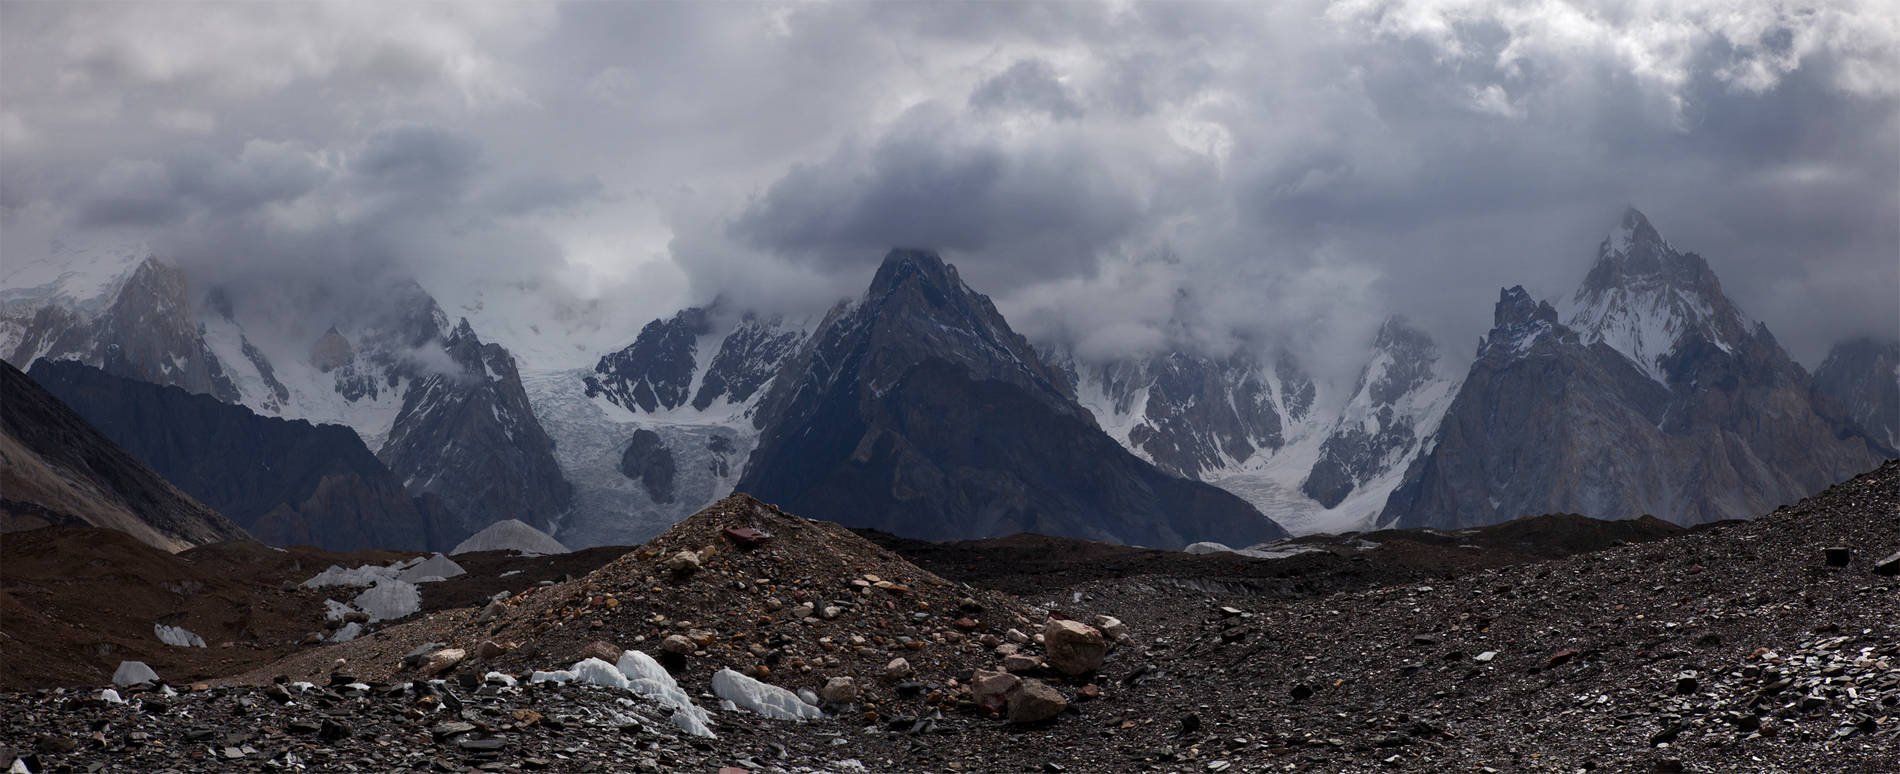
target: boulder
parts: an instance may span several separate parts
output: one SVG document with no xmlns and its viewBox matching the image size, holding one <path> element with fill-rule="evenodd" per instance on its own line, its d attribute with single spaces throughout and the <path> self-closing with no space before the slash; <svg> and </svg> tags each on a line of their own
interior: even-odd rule
<svg viewBox="0 0 1900 774">
<path fill-rule="evenodd" d="M 691 655 L 697 648 L 693 641 L 682 635 L 675 634 L 668 636 L 662 640 L 661 647 L 663 651 L 680 655 Z"/>
<path fill-rule="evenodd" d="M 1019 673 L 1033 671 L 1041 667 L 1042 663 L 1041 659 L 1031 655 L 1017 653 L 1006 656 L 1003 663 L 1004 670 L 1011 673 Z"/>
<path fill-rule="evenodd" d="M 889 661 L 884 670 L 885 677 L 892 679 L 902 679 L 910 676 L 914 671 L 907 659 L 900 657 Z"/>
<path fill-rule="evenodd" d="M 1873 570 L 1876 574 L 1889 577 L 1900 575 L 1900 550 L 1874 563 Z"/>
<path fill-rule="evenodd" d="M 509 649 L 492 640 L 484 640 L 476 646 L 474 653 L 475 657 L 482 660 L 491 660 L 507 653 Z"/>
<path fill-rule="evenodd" d="M 849 677 L 835 677 L 828 680 L 818 694 L 824 701 L 836 704 L 843 704 L 850 703 L 856 700 L 858 693 L 854 680 Z"/>
<path fill-rule="evenodd" d="M 1034 723 L 1055 717 L 1067 708 L 1068 702 L 1055 688 L 1040 680 L 1026 678 L 1007 698 L 1009 723 Z"/>
<path fill-rule="evenodd" d="M 976 670 L 972 676 L 971 685 L 973 696 L 977 704 L 996 710 L 1002 709 L 1006 704 L 1008 694 L 1017 688 L 1022 679 L 1006 672 L 983 670 Z"/>
<path fill-rule="evenodd" d="M 1110 640 L 1118 643 L 1127 641 L 1130 636 L 1125 623 L 1116 617 L 1105 615 L 1098 615 L 1095 620 L 1095 626 Z"/>
<path fill-rule="evenodd" d="M 676 574 L 690 574 L 700 569 L 701 563 L 697 553 L 687 550 L 682 550 L 667 560 L 664 564 L 666 569 Z"/>
<path fill-rule="evenodd" d="M 467 652 L 459 648 L 445 648 L 429 654 L 424 661 L 420 671 L 426 675 L 435 675 L 451 670 L 467 658 Z"/>
<path fill-rule="evenodd" d="M 579 655 L 580 659 L 594 658 L 611 663 L 617 661 L 622 651 L 620 647 L 606 641 L 596 640 L 584 647 Z"/>
<path fill-rule="evenodd" d="M 1101 631 L 1078 622 L 1065 620 L 1051 620 L 1045 625 L 1043 633 L 1048 665 L 1066 675 L 1079 675 L 1094 671 L 1101 666 L 1106 655 L 1107 645 Z"/>
</svg>

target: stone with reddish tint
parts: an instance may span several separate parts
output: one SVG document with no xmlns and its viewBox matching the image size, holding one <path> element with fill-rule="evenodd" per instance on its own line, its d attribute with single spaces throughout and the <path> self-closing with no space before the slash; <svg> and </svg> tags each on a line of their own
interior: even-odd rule
<svg viewBox="0 0 1900 774">
<path fill-rule="evenodd" d="M 1009 722 L 1017 724 L 1040 722 L 1057 716 L 1067 708 L 1068 702 L 1055 688 L 1040 680 L 1026 678 L 1007 698 Z"/>
<path fill-rule="evenodd" d="M 971 687 L 974 700 L 978 705 L 994 709 L 1000 709 L 1006 704 L 1008 694 L 1020 684 L 1021 679 L 1009 673 L 989 670 L 976 670 L 972 676 Z"/>
<path fill-rule="evenodd" d="M 1045 626 L 1043 632 L 1046 662 L 1049 666 L 1066 675 L 1080 675 L 1094 671 L 1102 665 L 1107 651 L 1107 643 L 1099 629 L 1071 620 L 1050 620 Z"/>
<path fill-rule="evenodd" d="M 587 645 L 580 653 L 579 659 L 596 658 L 611 664 L 617 662 L 623 650 L 612 643 L 600 640 L 596 640 Z"/>
</svg>

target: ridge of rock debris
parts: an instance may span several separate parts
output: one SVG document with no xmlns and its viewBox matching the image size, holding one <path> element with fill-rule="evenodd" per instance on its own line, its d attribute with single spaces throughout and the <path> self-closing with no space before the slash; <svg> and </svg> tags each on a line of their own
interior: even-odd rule
<svg viewBox="0 0 1900 774">
<path fill-rule="evenodd" d="M 835 525 L 803 520 L 741 495 L 726 499 L 590 574 L 382 628 L 349 643 L 313 648 L 222 685 L 131 685 L 0 694 L 0 760 L 32 772 L 127 768 L 145 771 L 575 771 L 918 772 L 1059 771 L 1900 772 L 1900 461 L 1760 518 L 1547 561 L 1470 569 L 1454 577 L 1357 586 L 1302 597 L 1268 596 L 1164 574 L 1199 562 L 1160 563 L 1161 574 L 1059 579 L 1019 598 L 946 580 Z M 749 681 L 798 692 L 800 721 L 771 719 L 721 700 L 759 690 L 758 707 L 789 700 Z M 682 695 L 624 689 L 629 677 L 660 677 L 650 664 L 664 665 Z M 704 709 L 707 735 L 696 735 L 675 714 L 685 704 Z M 569 673 L 566 682 L 530 682 L 540 670 Z"/>
</svg>

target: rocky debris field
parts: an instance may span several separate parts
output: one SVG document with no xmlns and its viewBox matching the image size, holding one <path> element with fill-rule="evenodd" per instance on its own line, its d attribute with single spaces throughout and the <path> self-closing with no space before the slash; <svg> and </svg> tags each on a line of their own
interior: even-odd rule
<svg viewBox="0 0 1900 774">
<path fill-rule="evenodd" d="M 1140 571 L 1062 574 L 1059 559 L 1039 559 L 1047 580 L 1017 597 L 943 577 L 1021 555 L 1022 545 L 965 545 L 934 574 L 835 525 L 799 519 L 740 495 L 725 500 L 590 574 L 498 594 L 483 606 L 429 613 L 347 643 L 306 649 L 215 686 L 137 684 L 117 688 L 119 704 L 92 688 L 0 694 L 0 754 L 32 772 L 107 770 L 902 772 L 1449 772 L 1900 772 L 1900 516 L 1900 463 L 1893 463 L 1761 518 L 1635 541 L 1609 530 L 1533 562 L 1501 536 L 1493 547 L 1465 533 L 1431 533 L 1402 547 L 1414 560 L 1383 562 L 1327 552 L 1272 560 L 1173 554 Z M 1076 543 L 1068 555 L 1078 562 L 1131 550 Z M 1208 561 L 1258 563 L 1223 576 L 1193 574 Z M 1467 558 L 1490 550 L 1515 557 L 1494 567 Z M 1361 557 L 1402 540 L 1388 534 L 1356 549 Z"/>
<path fill-rule="evenodd" d="M 348 602 L 361 588 L 307 588 L 301 584 L 331 566 L 351 568 L 416 558 L 417 552 L 379 551 L 333 552 L 306 546 L 279 549 L 248 541 L 228 541 L 193 548 L 175 555 L 146 545 L 114 530 L 79 527 L 52 527 L 6 534 L 0 542 L 0 662 L 35 665 L 33 669 L 0 668 L 0 689 L 17 690 L 94 684 L 104 682 L 122 660 L 146 661 L 173 680 L 188 681 L 229 676 L 312 649 L 344 622 L 326 618 L 325 598 Z M 470 572 L 421 586 L 421 610 L 430 612 L 476 605 L 504 589 L 517 591 L 587 574 L 626 552 L 627 548 L 602 548 L 568 554 L 526 557 L 507 552 L 469 553 L 455 559 Z M 157 626 L 176 627 L 201 638 L 204 647 L 176 647 L 159 640 Z"/>
<path fill-rule="evenodd" d="M 899 537 L 875 530 L 861 529 L 853 531 L 946 578 L 1025 596 L 1087 582 L 1139 576 L 1165 578 L 1205 590 L 1274 598 L 1292 598 L 1461 575 L 1472 571 L 1556 558 L 1684 534 L 1685 528 L 1650 517 L 1624 521 L 1600 521 L 1570 513 L 1525 518 L 1493 526 L 1455 530 L 1418 529 L 1303 536 L 1257 547 L 1285 557 L 1265 561 L 1230 552 L 1195 554 L 1027 534 L 990 539 L 936 543 Z"/>
</svg>

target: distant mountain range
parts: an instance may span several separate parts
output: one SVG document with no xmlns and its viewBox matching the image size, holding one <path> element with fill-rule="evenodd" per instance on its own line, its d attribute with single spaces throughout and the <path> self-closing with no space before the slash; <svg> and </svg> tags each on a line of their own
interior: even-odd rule
<svg viewBox="0 0 1900 774">
<path fill-rule="evenodd" d="M 306 494 L 326 474 L 286 475 L 267 487 L 298 519 L 271 521 L 200 474 L 173 473 L 267 540 L 397 541 L 442 548 L 495 523 L 515 518 L 573 547 L 641 541 L 737 487 L 805 514 L 922 538 L 982 537 L 1022 530 L 1166 547 L 1205 540 L 1245 546 L 1286 534 L 1390 526 L 1467 526 L 1556 511 L 1625 519 L 1648 513 L 1682 524 L 1757 514 L 1871 467 L 1900 442 L 1900 339 L 1843 341 L 1811 378 L 1727 298 L 1706 260 L 1673 247 L 1634 209 L 1606 237 L 1580 290 L 1558 307 L 1506 289 L 1473 365 L 1455 374 L 1432 338 L 1398 317 L 1377 325 L 1352 384 L 1317 381 L 1295 357 L 1243 346 L 1215 356 L 1184 347 L 1085 360 L 1059 342 L 1029 342 L 932 251 L 892 250 L 864 294 L 818 319 L 777 318 L 719 300 L 651 321 L 590 368 L 522 372 L 506 349 L 450 317 L 414 282 L 389 288 L 364 312 L 299 325 L 322 334 L 265 348 L 226 287 L 190 288 L 181 271 L 139 250 L 70 250 L 0 277 L 0 352 L 9 362 L 76 361 L 121 378 L 173 387 L 250 410 L 244 418 L 192 402 L 173 427 L 309 420 L 306 431 L 261 433 L 254 444 L 208 442 L 189 451 L 213 466 L 276 456 L 302 442 L 357 474 L 352 507 Z M 106 398 L 73 399 L 129 449 L 183 459 L 184 445 L 138 419 L 148 398 Z M 324 423 L 353 429 L 361 451 L 334 439 Z M 379 510 L 396 523 L 371 525 L 349 509 Z"/>
</svg>

